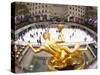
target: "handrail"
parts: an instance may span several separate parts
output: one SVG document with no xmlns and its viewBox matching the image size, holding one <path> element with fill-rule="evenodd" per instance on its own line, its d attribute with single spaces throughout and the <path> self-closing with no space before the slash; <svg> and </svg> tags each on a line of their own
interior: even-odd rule
<svg viewBox="0 0 100 75">
<path fill-rule="evenodd" d="M 18 41 L 14 43 L 17 45 L 26 45 L 30 43 L 27 42 Z M 86 45 L 92 43 L 97 43 L 94 41 L 90 41 L 92 42 L 89 41 L 87 42 L 80 42 L 81 45 Z M 44 43 L 45 42 L 41 43 L 42 44 L 40 45 L 40 43 L 34 42 L 29 42 L 34 46 L 40 46 L 43 45 Z M 65 44 L 70 46 L 73 45 L 74 45 L 78 42 L 65 42 Z"/>
</svg>

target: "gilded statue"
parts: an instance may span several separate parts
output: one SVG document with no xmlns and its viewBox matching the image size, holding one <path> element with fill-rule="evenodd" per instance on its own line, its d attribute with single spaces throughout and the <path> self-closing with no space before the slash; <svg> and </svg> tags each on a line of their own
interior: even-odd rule
<svg viewBox="0 0 100 75">
<path fill-rule="evenodd" d="M 75 45 L 74 48 L 69 48 L 63 39 L 62 31 L 64 26 L 61 24 L 60 23 L 57 27 L 57 32 L 59 32 L 59 35 L 57 40 L 54 39 L 52 40 L 51 41 L 50 34 L 49 32 L 45 32 L 43 33 L 43 37 L 45 41 L 45 43 L 37 49 L 33 48 L 32 44 L 30 42 L 28 45 L 32 50 L 32 51 L 36 53 L 41 53 L 39 52 L 44 51 L 52 55 L 46 62 L 47 66 L 48 64 L 48 69 L 50 70 L 54 70 L 61 69 L 65 67 L 67 68 L 67 66 L 68 66 L 72 65 L 70 66 L 77 64 L 75 65 L 79 65 L 80 66 L 74 69 L 80 69 L 84 68 L 85 61 L 84 58 L 82 51 L 85 50 L 87 50 L 87 48 L 80 48 L 80 44 L 78 41 Z"/>
</svg>

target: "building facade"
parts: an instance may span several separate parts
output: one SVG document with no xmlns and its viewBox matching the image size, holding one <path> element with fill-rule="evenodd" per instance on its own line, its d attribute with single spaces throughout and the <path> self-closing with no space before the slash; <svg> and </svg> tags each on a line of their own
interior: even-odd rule
<svg viewBox="0 0 100 75">
<path fill-rule="evenodd" d="M 22 3 L 21 1 L 21 3 L 26 5 L 28 7 L 29 11 L 29 12 L 33 18 L 34 23 L 35 22 L 47 21 L 51 20 L 49 19 L 55 17 L 60 17 L 60 18 L 64 17 L 68 22 L 72 21 L 73 22 L 81 21 L 81 19 L 83 19 L 86 13 L 86 7 L 84 6 L 68 5 L 63 5 L 53 4 L 39 3 Z"/>
<path fill-rule="evenodd" d="M 66 12 L 67 20 L 70 21 L 75 22 L 79 22 L 83 19 L 84 19 L 86 8 L 87 7 L 81 6 L 68 5 L 67 8 L 68 11 L 66 11 L 67 13 Z"/>
</svg>

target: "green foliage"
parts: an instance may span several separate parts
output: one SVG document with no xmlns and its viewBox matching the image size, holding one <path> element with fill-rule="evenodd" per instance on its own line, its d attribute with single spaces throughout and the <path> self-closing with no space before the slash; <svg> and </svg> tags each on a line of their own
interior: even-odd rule
<svg viewBox="0 0 100 75">
<path fill-rule="evenodd" d="M 66 19 L 65 15 L 64 17 L 63 15 L 61 19 L 63 20 L 61 21 L 63 21 L 67 20 Z"/>
</svg>

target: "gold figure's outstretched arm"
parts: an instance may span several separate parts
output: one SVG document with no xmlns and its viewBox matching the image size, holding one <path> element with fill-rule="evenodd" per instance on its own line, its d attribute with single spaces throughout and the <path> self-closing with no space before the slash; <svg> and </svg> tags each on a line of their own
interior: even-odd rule
<svg viewBox="0 0 100 75">
<path fill-rule="evenodd" d="M 41 45 L 41 47 L 37 49 L 33 48 L 31 44 L 28 44 L 29 48 L 31 48 L 33 52 L 38 53 L 40 52 L 44 49 Z"/>
<path fill-rule="evenodd" d="M 75 46 L 71 51 L 73 52 L 77 50 L 81 51 L 86 50 L 87 50 L 87 47 L 83 48 L 80 48 L 80 43 L 78 41 Z"/>
<path fill-rule="evenodd" d="M 54 42 L 58 44 L 59 43 L 60 44 L 64 44 L 64 40 L 61 40 L 59 39 Z"/>
<path fill-rule="evenodd" d="M 72 52 L 73 52 L 79 49 L 80 47 L 80 43 L 78 41 L 72 50 Z"/>
<path fill-rule="evenodd" d="M 82 51 L 88 50 L 87 49 L 87 47 L 83 48 L 80 48 L 77 50 Z"/>
</svg>

